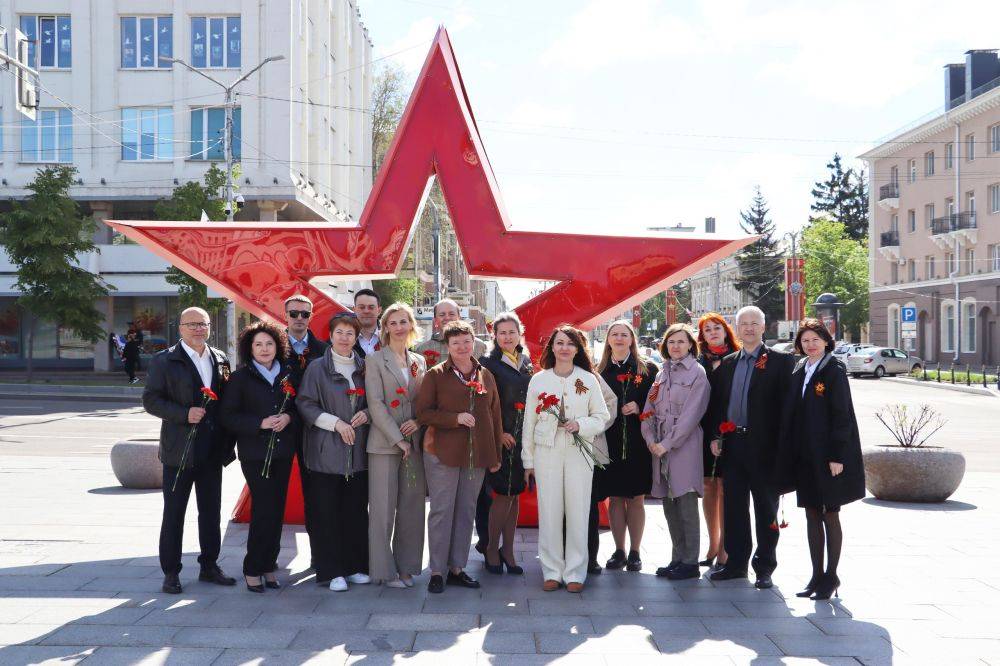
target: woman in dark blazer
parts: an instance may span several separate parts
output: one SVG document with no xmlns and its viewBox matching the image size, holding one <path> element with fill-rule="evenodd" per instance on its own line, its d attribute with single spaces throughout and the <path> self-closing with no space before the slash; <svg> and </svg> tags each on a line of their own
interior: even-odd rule
<svg viewBox="0 0 1000 666">
<path fill-rule="evenodd" d="M 785 420 L 778 460 L 778 487 L 783 492 L 796 489 L 798 506 L 806 510 L 809 549 L 812 561 L 812 577 L 804 590 L 796 596 L 827 600 L 838 590 L 840 583 L 837 573 L 843 539 L 839 511 L 842 506 L 865 496 L 864 473 L 859 434 L 846 369 L 832 354 L 834 342 L 826 327 L 817 319 L 806 319 L 795 337 L 795 350 L 807 357 L 799 361 L 793 374 L 785 412 Z M 824 570 L 824 541 L 827 559 Z"/>
<path fill-rule="evenodd" d="M 275 577 L 289 477 L 299 431 L 299 422 L 294 403 L 294 389 L 289 378 L 292 371 L 286 361 L 289 347 L 286 334 L 274 324 L 261 321 L 246 327 L 237 342 L 241 367 L 232 374 L 222 399 L 220 413 L 223 426 L 235 435 L 238 455 L 251 495 L 251 518 L 243 571 L 248 589 L 261 594 L 266 588 L 277 589 L 281 587 Z M 268 446 L 273 435 L 273 447 Z"/>
<path fill-rule="evenodd" d="M 481 364 L 493 374 L 500 395 L 503 432 L 501 439 L 503 445 L 499 471 L 486 473 L 487 488 L 495 494 L 489 514 L 489 541 L 486 552 L 486 570 L 494 574 L 501 574 L 505 566 L 509 574 L 523 575 L 523 568 L 516 564 L 514 556 L 514 538 L 519 510 L 519 496 L 525 489 L 524 470 L 521 458 L 521 433 L 528 385 L 533 373 L 532 363 L 522 347 L 523 327 L 517 315 L 511 311 L 497 316 L 493 323 L 493 346 L 490 352 L 480 359 Z M 501 552 L 501 535 L 504 546 Z"/>
</svg>

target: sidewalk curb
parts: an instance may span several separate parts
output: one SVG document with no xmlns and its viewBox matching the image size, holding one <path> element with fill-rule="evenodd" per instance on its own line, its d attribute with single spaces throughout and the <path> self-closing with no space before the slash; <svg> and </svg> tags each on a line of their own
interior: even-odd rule
<svg viewBox="0 0 1000 666">
<path fill-rule="evenodd" d="M 28 398 L 54 400 L 81 400 L 115 402 L 141 402 L 143 389 L 139 387 L 131 387 L 59 385 L 19 384 L 6 384 L 0 383 L 0 399 L 21 399 Z"/>
<path fill-rule="evenodd" d="M 881 381 L 887 381 L 942 390 L 994 397 L 1000 397 L 1000 393 L 995 389 L 978 386 L 968 386 L 961 384 L 942 383 L 901 378 L 889 377 L 883 377 Z"/>
</svg>

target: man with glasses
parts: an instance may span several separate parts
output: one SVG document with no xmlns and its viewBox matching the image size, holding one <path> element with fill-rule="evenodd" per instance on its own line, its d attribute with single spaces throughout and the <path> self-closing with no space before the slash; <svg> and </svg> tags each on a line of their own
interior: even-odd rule
<svg viewBox="0 0 1000 666">
<path fill-rule="evenodd" d="M 159 543 L 159 558 L 164 577 L 162 588 L 164 593 L 181 594 L 180 579 L 184 519 L 189 498 L 193 487 L 197 498 L 200 552 L 198 560 L 200 565 L 199 580 L 220 585 L 235 585 L 235 579 L 225 575 L 217 563 L 221 545 L 220 532 L 222 468 L 234 459 L 232 438 L 221 427 L 218 417 L 218 400 L 205 401 L 204 389 L 209 389 L 221 399 L 230 371 L 229 361 L 223 351 L 209 346 L 210 320 L 208 312 L 192 306 L 181 313 L 179 322 L 180 342 L 156 355 L 151 361 L 143 394 L 143 406 L 147 412 L 161 419 L 159 457 L 163 465 L 163 490 L 164 504 Z M 186 459 L 184 453 L 193 428 L 195 433 Z"/>
<path fill-rule="evenodd" d="M 743 349 L 725 357 L 713 376 L 712 396 L 709 409 L 712 416 L 712 433 L 720 433 L 719 425 L 727 421 L 734 423 L 737 430 L 726 437 L 724 444 L 718 440 L 711 442 L 712 454 L 722 457 L 724 538 L 728 561 L 722 568 L 709 575 L 712 580 L 747 578 L 748 566 L 752 566 L 756 574 L 756 586 L 759 590 L 773 587 L 771 576 L 777 565 L 776 554 L 779 533 L 777 521 L 778 495 L 772 483 L 784 405 L 794 366 L 793 356 L 771 349 L 762 343 L 765 327 L 765 314 L 756 306 L 746 306 L 736 313 L 736 329 Z M 757 546 L 751 561 L 750 497 L 753 501 Z"/>
<path fill-rule="evenodd" d="M 379 320 L 382 311 L 377 293 L 371 289 L 361 289 L 354 294 L 354 311 L 357 316 L 361 329 L 356 341 L 354 348 L 362 359 L 381 348 L 380 339 Z"/>
<path fill-rule="evenodd" d="M 329 345 L 310 333 L 309 328 L 313 307 L 313 303 L 307 296 L 300 294 L 295 294 L 286 299 L 284 303 L 287 331 L 291 354 L 289 360 L 292 370 L 292 384 L 297 386 L 308 364 L 324 355 Z"/>
</svg>

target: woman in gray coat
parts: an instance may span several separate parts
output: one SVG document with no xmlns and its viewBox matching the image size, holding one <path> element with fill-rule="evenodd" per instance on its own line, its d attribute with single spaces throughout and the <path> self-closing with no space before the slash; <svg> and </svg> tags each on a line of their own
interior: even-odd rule
<svg viewBox="0 0 1000 666">
<path fill-rule="evenodd" d="M 365 385 L 371 422 L 367 443 L 369 486 L 369 554 L 370 576 L 389 587 L 404 588 L 413 586 L 412 576 L 421 573 L 423 556 L 426 488 L 421 451 L 420 431 L 414 415 L 413 401 L 418 393 L 426 368 L 424 357 L 408 350 L 419 339 L 413 310 L 406 304 L 397 302 L 385 308 L 380 321 L 381 348 L 366 357 Z"/>
<path fill-rule="evenodd" d="M 315 520 L 315 528 L 310 536 L 313 561 L 318 584 L 328 584 L 332 591 L 347 591 L 348 583 L 365 584 L 371 582 L 368 573 L 368 491 L 366 445 L 369 418 L 366 400 L 364 361 L 352 351 L 361 325 L 353 313 L 341 313 L 330 319 L 331 347 L 324 356 L 309 365 L 302 378 L 297 399 L 297 408 L 307 427 L 303 443 L 304 463 L 311 475 L 305 497 L 308 512 Z"/>
<path fill-rule="evenodd" d="M 660 349 L 665 361 L 651 388 L 640 417 L 642 434 L 652 455 L 652 497 L 661 497 L 672 543 L 672 556 L 670 564 L 657 570 L 655 574 L 675 580 L 699 577 L 698 563 L 700 530 L 697 499 L 703 495 L 702 431 L 700 422 L 708 406 L 710 387 L 705 370 L 697 361 L 698 345 L 693 331 L 685 324 L 673 324 L 665 333 Z"/>
</svg>

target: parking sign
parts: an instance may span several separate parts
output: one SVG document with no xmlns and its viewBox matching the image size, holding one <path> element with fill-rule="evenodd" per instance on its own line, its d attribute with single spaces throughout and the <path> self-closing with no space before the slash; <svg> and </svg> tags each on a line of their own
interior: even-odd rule
<svg viewBox="0 0 1000 666">
<path fill-rule="evenodd" d="M 901 322 L 917 322 L 917 313 L 915 307 L 902 307 L 901 310 Z"/>
</svg>

